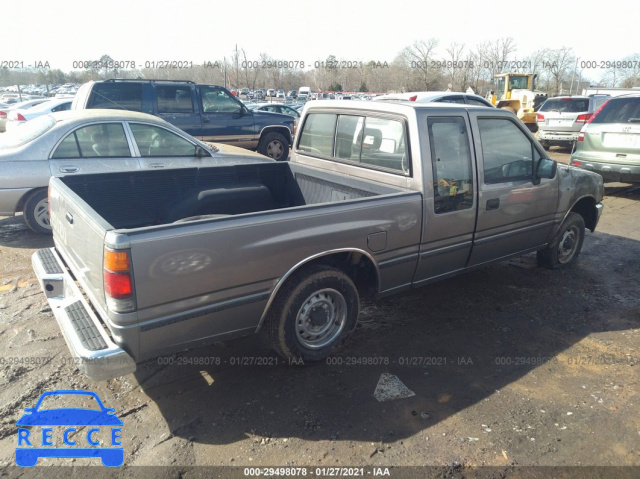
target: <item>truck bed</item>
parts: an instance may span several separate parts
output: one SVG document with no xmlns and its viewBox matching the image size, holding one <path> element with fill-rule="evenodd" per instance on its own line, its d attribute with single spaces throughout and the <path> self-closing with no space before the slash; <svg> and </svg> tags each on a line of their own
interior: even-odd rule
<svg viewBox="0 0 640 479">
<path fill-rule="evenodd" d="M 396 188 L 352 178 L 336 182 L 335 176 L 295 164 L 285 163 L 265 163 L 209 168 L 197 168 L 88 175 L 68 176 L 60 179 L 114 229 L 133 229 L 198 219 L 220 217 L 369 197 L 402 191 Z"/>
</svg>

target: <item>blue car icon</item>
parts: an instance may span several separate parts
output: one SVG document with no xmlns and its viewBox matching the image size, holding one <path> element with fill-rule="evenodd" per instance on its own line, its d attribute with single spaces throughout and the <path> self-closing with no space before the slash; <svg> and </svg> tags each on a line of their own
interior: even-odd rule
<svg viewBox="0 0 640 479">
<path fill-rule="evenodd" d="M 103 465 L 110 467 L 117 467 L 122 465 L 124 461 L 124 451 L 120 443 L 122 421 L 116 416 L 114 408 L 105 408 L 98 395 L 94 392 L 78 390 L 61 390 L 43 393 L 33 408 L 25 408 L 25 414 L 17 421 L 18 431 L 18 444 L 15 455 L 17 465 L 25 467 L 35 466 L 40 457 L 61 458 L 87 458 L 100 457 Z M 50 396 L 64 396 L 73 395 L 89 396 L 94 398 L 100 409 L 69 408 L 62 408 L 39 410 L 44 399 Z M 52 427 L 64 427 L 62 438 L 68 447 L 53 447 L 53 431 Z M 72 440 L 69 435 L 78 433 L 78 428 L 86 428 L 86 445 L 95 447 L 74 447 L 80 439 Z M 106 447 L 94 437 L 110 427 L 110 447 Z M 26 428 L 34 426 L 42 426 L 42 436 L 31 435 L 31 430 Z"/>
</svg>

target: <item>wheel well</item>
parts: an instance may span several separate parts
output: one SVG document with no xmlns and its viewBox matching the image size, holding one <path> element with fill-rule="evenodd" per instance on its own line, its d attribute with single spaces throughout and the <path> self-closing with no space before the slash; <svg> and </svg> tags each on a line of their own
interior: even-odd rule
<svg viewBox="0 0 640 479">
<path fill-rule="evenodd" d="M 268 134 L 274 132 L 282 134 L 288 142 L 291 147 L 291 131 L 286 127 L 281 127 L 277 126 L 275 127 L 265 127 L 261 132 L 259 142 Z"/>
<path fill-rule="evenodd" d="M 590 197 L 585 197 L 580 200 L 572 207 L 571 211 L 579 214 L 583 217 L 586 227 L 593 232 L 595 228 L 597 221 L 597 216 L 596 203 L 594 198 Z"/>
<path fill-rule="evenodd" d="M 44 189 L 46 191 L 47 187 L 43 188 L 35 188 L 29 191 L 22 196 L 18 202 L 16 206 L 16 212 L 23 211 L 24 211 L 24 206 L 25 204 L 31 196 Z"/>
<path fill-rule="evenodd" d="M 339 269 L 348 275 L 357 287 L 359 296 L 365 298 L 374 296 L 378 292 L 379 284 L 378 272 L 371 259 L 361 253 L 353 251 L 336 253 L 314 259 L 302 266 L 324 264 Z"/>
</svg>

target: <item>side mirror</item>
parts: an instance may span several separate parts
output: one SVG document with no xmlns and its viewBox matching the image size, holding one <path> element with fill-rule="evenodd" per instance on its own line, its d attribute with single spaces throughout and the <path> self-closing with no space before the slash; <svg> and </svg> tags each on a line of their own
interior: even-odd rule
<svg viewBox="0 0 640 479">
<path fill-rule="evenodd" d="M 195 155 L 195 156 L 199 158 L 205 157 L 209 157 L 212 155 L 200 146 L 196 146 Z"/>
<path fill-rule="evenodd" d="M 534 178 L 534 184 L 539 184 L 541 178 L 550 179 L 555 177 L 557 169 L 557 164 L 554 160 L 547 158 L 541 158 L 538 162 L 536 166 Z"/>
</svg>

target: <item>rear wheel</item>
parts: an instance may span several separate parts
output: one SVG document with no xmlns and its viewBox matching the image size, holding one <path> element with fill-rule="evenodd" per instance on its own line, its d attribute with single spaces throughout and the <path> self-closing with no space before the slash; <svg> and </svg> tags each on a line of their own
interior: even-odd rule
<svg viewBox="0 0 640 479">
<path fill-rule="evenodd" d="M 267 318 L 267 327 L 270 333 L 273 347 L 280 355 L 288 359 L 301 359 L 305 361 L 320 361 L 331 355 L 335 350 L 343 344 L 355 328 L 359 312 L 359 296 L 353 281 L 342 271 L 326 265 L 315 265 L 301 270 L 288 279 L 279 292 Z"/>
<path fill-rule="evenodd" d="M 286 160 L 289 154 L 289 144 L 285 137 L 281 134 L 276 132 L 272 132 L 267 134 L 260 140 L 257 152 L 278 161 Z"/>
<path fill-rule="evenodd" d="M 48 189 L 43 189 L 31 194 L 24 203 L 23 213 L 25 222 L 30 229 L 39 234 L 52 234 L 48 209 Z"/>
<path fill-rule="evenodd" d="M 573 264 L 577 259 L 581 250 L 585 235 L 585 226 L 583 217 L 576 212 L 570 212 L 558 231 L 554 239 L 546 249 L 537 252 L 537 259 L 539 265 L 549 269 L 559 269 L 567 267 Z"/>
</svg>

